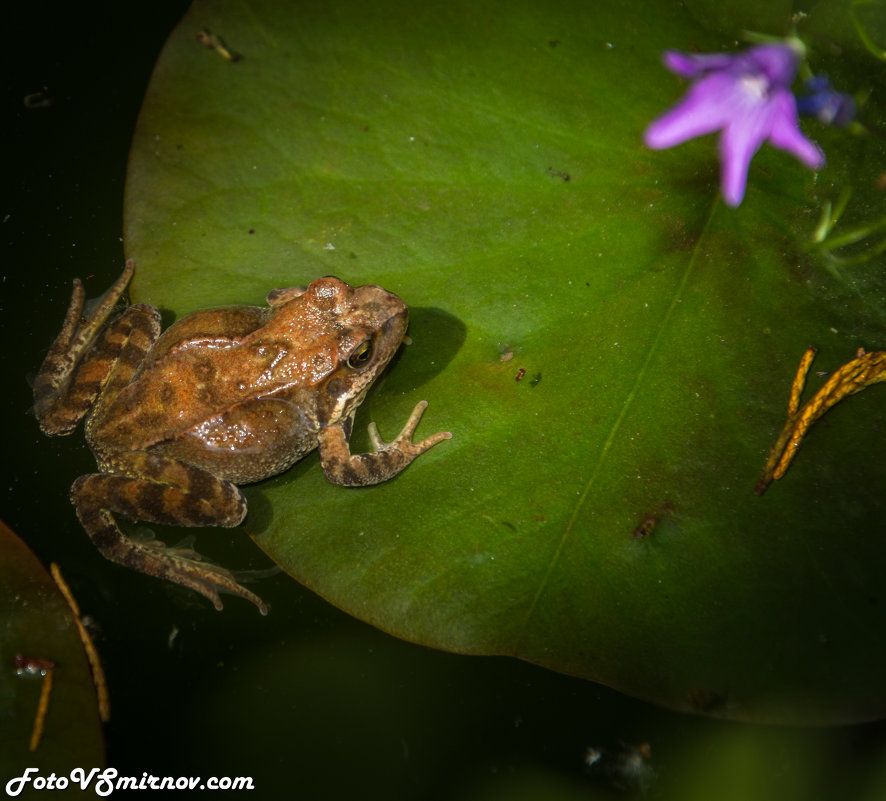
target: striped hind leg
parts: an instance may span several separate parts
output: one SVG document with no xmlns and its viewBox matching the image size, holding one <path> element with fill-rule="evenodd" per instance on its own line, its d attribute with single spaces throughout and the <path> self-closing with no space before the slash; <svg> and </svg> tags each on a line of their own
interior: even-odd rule
<svg viewBox="0 0 886 801">
<path fill-rule="evenodd" d="M 134 264 L 130 261 L 115 284 L 86 310 L 85 290 L 79 280 L 75 281 L 70 305 L 61 330 L 46 356 L 34 383 L 34 410 L 43 432 L 51 437 L 70 433 L 102 394 L 115 393 L 130 380 L 159 336 L 161 324 L 159 312 L 152 306 L 139 304 L 126 308 L 118 318 L 108 322 L 133 273 Z"/>
<path fill-rule="evenodd" d="M 177 583 L 203 594 L 220 610 L 222 605 L 218 592 L 234 594 L 254 603 L 264 615 L 267 611 L 266 605 L 256 595 L 239 585 L 227 569 L 201 561 L 198 554 L 169 548 L 160 543 L 145 544 L 127 537 L 115 522 L 114 515 L 119 514 L 132 520 L 179 526 L 211 526 L 232 527 L 238 525 L 246 515 L 246 501 L 237 486 L 196 467 L 157 454 L 135 453 L 114 456 L 110 461 L 111 472 L 85 475 L 75 481 L 71 490 L 71 498 L 81 523 L 102 554 L 110 560 L 147 574 Z"/>
</svg>

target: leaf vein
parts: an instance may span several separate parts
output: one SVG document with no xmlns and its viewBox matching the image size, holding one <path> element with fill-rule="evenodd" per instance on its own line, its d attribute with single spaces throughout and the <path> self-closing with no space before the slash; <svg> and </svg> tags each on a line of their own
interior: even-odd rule
<svg viewBox="0 0 886 801">
<path fill-rule="evenodd" d="M 532 618 L 547 587 L 567 541 L 574 530 L 580 512 L 584 506 L 601 472 L 608 453 L 638 393 L 657 350 L 663 334 L 680 302 L 697 259 L 700 244 L 704 239 L 719 204 L 719 195 L 712 206 L 675 292 L 661 321 L 643 362 L 600 451 L 593 470 L 582 491 L 561 536 L 556 549 L 547 567 L 518 631 L 513 651 L 514 656 L 519 655 Z"/>
</svg>

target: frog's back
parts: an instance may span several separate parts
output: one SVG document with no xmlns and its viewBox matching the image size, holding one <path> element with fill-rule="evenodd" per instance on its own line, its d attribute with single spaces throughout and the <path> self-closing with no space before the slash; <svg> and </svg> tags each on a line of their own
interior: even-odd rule
<svg viewBox="0 0 886 801">
<path fill-rule="evenodd" d="M 149 360 L 150 364 L 159 362 L 171 352 L 183 346 L 210 346 L 215 340 L 220 346 L 226 341 L 241 339 L 266 324 L 275 310 L 269 307 L 246 306 L 240 305 L 199 310 L 189 314 L 174 323 L 162 333 L 153 348 Z"/>
<path fill-rule="evenodd" d="M 242 340 L 266 323 L 274 309 L 248 306 L 233 306 L 198 311 L 184 317 L 163 332 L 130 383 L 115 396 L 104 396 L 94 407 L 86 426 L 87 439 L 101 462 L 103 452 L 145 450 L 183 435 L 210 418 L 226 411 L 248 397 L 249 391 L 238 384 L 249 382 L 243 367 L 231 358 Z"/>
</svg>

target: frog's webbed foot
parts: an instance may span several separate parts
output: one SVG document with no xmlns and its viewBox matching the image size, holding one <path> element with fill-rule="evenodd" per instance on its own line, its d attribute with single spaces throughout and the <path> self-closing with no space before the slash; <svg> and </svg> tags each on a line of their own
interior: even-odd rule
<svg viewBox="0 0 886 801">
<path fill-rule="evenodd" d="M 124 535 L 114 519 L 114 512 L 131 519 L 171 525 L 232 527 L 238 525 L 246 514 L 246 504 L 241 492 L 233 483 L 216 479 L 200 469 L 178 464 L 177 485 L 156 483 L 144 479 L 112 474 L 89 474 L 76 479 L 71 490 L 71 497 L 81 523 L 103 555 L 110 560 L 148 574 L 180 584 L 204 595 L 219 611 L 223 606 L 218 593 L 225 592 L 241 597 L 255 604 L 264 616 L 268 609 L 260 598 L 240 585 L 228 570 L 202 560 L 194 550 L 169 548 L 159 541 L 141 542 Z"/>
<path fill-rule="evenodd" d="M 90 304 L 86 304 L 85 291 L 81 281 L 75 280 L 71 301 L 61 330 L 46 356 L 34 383 L 34 410 L 43 431 L 47 435 L 56 436 L 70 433 L 91 407 L 97 396 L 104 390 L 127 383 L 159 335 L 160 329 L 160 314 L 154 307 L 143 304 L 128 307 L 118 319 L 106 326 L 134 271 L 134 264 L 130 259 L 118 280 L 102 297 Z"/>
<path fill-rule="evenodd" d="M 204 561 L 200 554 L 194 550 L 167 546 L 159 541 L 140 546 L 134 551 L 127 546 L 132 541 L 127 540 L 123 560 L 103 550 L 106 557 L 126 566 L 154 576 L 174 582 L 200 593 L 210 600 L 218 611 L 224 609 L 219 592 L 236 595 L 255 604 L 263 616 L 268 614 L 267 607 L 261 599 L 238 583 L 231 572 L 219 565 Z M 137 549 L 144 549 L 140 554 Z"/>
<path fill-rule="evenodd" d="M 327 478 L 333 483 L 346 486 L 368 486 L 388 480 L 399 473 L 420 455 L 439 443 L 452 437 L 450 432 L 439 432 L 416 443 L 411 440 L 427 405 L 425 400 L 416 405 L 403 428 L 394 440 L 387 442 L 380 437 L 376 424 L 371 422 L 368 428 L 369 437 L 374 449 L 373 453 L 351 454 L 347 436 L 342 426 L 332 426 L 318 431 L 320 457 Z"/>
</svg>

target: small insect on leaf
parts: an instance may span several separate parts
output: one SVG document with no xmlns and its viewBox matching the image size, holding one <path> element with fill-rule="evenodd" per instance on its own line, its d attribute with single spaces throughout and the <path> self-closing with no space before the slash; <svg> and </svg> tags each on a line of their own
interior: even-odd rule
<svg viewBox="0 0 886 801">
<path fill-rule="evenodd" d="M 242 55 L 228 48 L 223 38 L 213 33 L 208 28 L 203 28 L 196 34 L 196 40 L 209 49 L 215 49 L 220 55 L 231 63 L 235 63 L 241 59 Z"/>
</svg>

